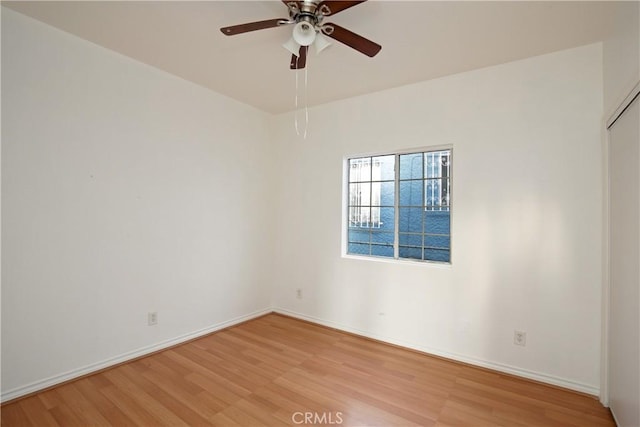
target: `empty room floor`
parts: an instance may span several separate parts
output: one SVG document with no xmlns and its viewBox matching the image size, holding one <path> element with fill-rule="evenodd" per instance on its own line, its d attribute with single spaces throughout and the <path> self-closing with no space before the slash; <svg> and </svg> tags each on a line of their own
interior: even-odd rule
<svg viewBox="0 0 640 427">
<path fill-rule="evenodd" d="M 4 405 L 1 416 L 2 426 L 74 426 L 103 425 L 128 426 L 192 425 L 241 426 L 327 425 L 428 426 L 434 425 L 505 426 L 615 426 L 609 411 L 593 397 L 388 345 L 276 314 L 271 314 L 198 339 Z"/>
</svg>

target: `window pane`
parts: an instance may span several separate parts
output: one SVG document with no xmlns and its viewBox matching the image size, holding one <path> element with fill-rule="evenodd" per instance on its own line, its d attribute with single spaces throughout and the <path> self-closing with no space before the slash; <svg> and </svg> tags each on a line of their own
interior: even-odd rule
<svg viewBox="0 0 640 427">
<path fill-rule="evenodd" d="M 356 228 L 354 229 L 350 229 L 348 235 L 348 239 L 349 243 L 369 243 L 370 237 L 370 233 L 368 230 L 364 230 Z"/>
<path fill-rule="evenodd" d="M 450 250 L 424 249 L 424 259 L 426 260 L 442 262 L 450 262 Z"/>
<path fill-rule="evenodd" d="M 413 246 L 422 247 L 422 234 L 412 234 L 400 233 L 399 236 L 399 245 L 404 246 Z"/>
<path fill-rule="evenodd" d="M 425 235 L 425 248 L 437 248 L 450 249 L 450 236 L 443 236 Z"/>
<path fill-rule="evenodd" d="M 348 253 L 352 254 L 363 255 L 369 255 L 370 253 L 370 245 L 366 244 L 350 243 L 348 245 Z"/>
<path fill-rule="evenodd" d="M 434 210 L 448 209 L 449 203 L 449 178 L 439 178 L 437 179 L 431 179 L 425 180 L 425 206 Z"/>
<path fill-rule="evenodd" d="M 372 245 L 371 248 L 371 255 L 389 257 L 393 257 L 394 255 L 394 250 L 392 245 Z"/>
<path fill-rule="evenodd" d="M 449 176 L 448 170 L 449 166 L 450 155 L 450 151 L 446 150 L 446 151 L 429 152 L 425 153 L 425 178 L 437 178 L 442 177 Z"/>
<path fill-rule="evenodd" d="M 356 207 L 349 207 L 348 212 L 349 210 L 348 219 L 349 223 L 348 224 L 349 227 L 353 227 L 357 225 L 357 219 L 359 216 L 358 209 L 360 208 Z"/>
<path fill-rule="evenodd" d="M 368 183 L 353 183 L 349 185 L 349 206 L 366 206 L 370 205 L 371 195 L 371 184 L 367 182 Z"/>
<path fill-rule="evenodd" d="M 447 150 L 442 152 L 440 160 L 441 168 L 441 176 L 444 177 L 450 177 L 451 175 L 451 150 Z"/>
<path fill-rule="evenodd" d="M 349 227 L 356 227 L 367 228 L 371 226 L 371 208 L 367 206 L 354 206 L 349 208 Z"/>
<path fill-rule="evenodd" d="M 439 170 L 439 164 L 437 152 L 430 152 L 424 154 L 425 167 L 425 177 L 429 178 L 434 177 L 440 177 Z"/>
<path fill-rule="evenodd" d="M 374 165 L 373 174 L 372 180 L 378 180 L 383 181 L 387 180 L 391 181 L 395 180 L 395 172 L 394 168 L 395 164 L 395 155 L 389 155 L 387 156 L 373 157 L 372 161 Z"/>
<path fill-rule="evenodd" d="M 422 153 L 415 153 L 413 154 L 408 154 L 400 155 L 400 179 L 423 179 L 423 157 Z"/>
<path fill-rule="evenodd" d="M 371 181 L 371 159 L 368 157 L 364 158 L 352 159 L 349 160 L 349 182 L 354 182 Z"/>
<path fill-rule="evenodd" d="M 399 186 L 399 206 L 424 206 L 422 189 L 423 181 L 419 180 L 414 181 L 400 181 Z"/>
<path fill-rule="evenodd" d="M 393 232 L 395 225 L 395 209 L 391 207 L 384 207 L 379 209 L 380 213 L 379 217 L 379 221 L 377 229 Z"/>
<path fill-rule="evenodd" d="M 425 232 L 432 234 L 450 234 L 450 211 L 424 211 L 425 221 Z"/>
<path fill-rule="evenodd" d="M 441 204 L 441 190 L 442 186 L 440 180 L 441 179 L 429 179 L 425 181 L 425 205 L 428 207 L 439 207 Z"/>
<path fill-rule="evenodd" d="M 371 234 L 371 239 L 372 243 L 376 243 L 393 245 L 394 241 L 394 233 L 392 232 L 386 232 L 372 231 Z"/>
<path fill-rule="evenodd" d="M 374 192 L 373 205 L 394 206 L 395 198 L 394 196 L 395 192 L 395 184 L 392 180 L 391 182 L 373 183 Z M 379 197 L 375 192 L 379 191 Z M 376 191 L 376 185 L 378 189 L 380 189 Z"/>
<path fill-rule="evenodd" d="M 399 257 L 402 258 L 418 259 L 422 259 L 422 248 L 418 248 L 406 247 L 400 246 L 399 251 Z"/>
<path fill-rule="evenodd" d="M 422 233 L 422 218 L 424 210 L 420 207 L 421 208 L 399 208 L 399 232 L 413 232 Z"/>
<path fill-rule="evenodd" d="M 348 252 L 352 254 L 393 257 L 397 254 L 401 258 L 450 262 L 450 186 L 451 150 L 356 158 L 348 160 L 349 176 L 348 213 L 349 217 L 348 240 Z M 394 255 L 394 243 L 398 245 L 398 252 Z M 400 179 L 396 182 L 396 170 Z"/>
</svg>

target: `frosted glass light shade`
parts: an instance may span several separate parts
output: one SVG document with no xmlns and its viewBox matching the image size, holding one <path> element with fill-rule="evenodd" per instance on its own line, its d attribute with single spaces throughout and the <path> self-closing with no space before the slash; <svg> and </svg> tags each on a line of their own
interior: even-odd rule
<svg viewBox="0 0 640 427">
<path fill-rule="evenodd" d="M 317 55 L 332 44 L 330 40 L 319 32 L 318 32 L 315 39 L 314 46 L 316 53 Z"/>
<path fill-rule="evenodd" d="M 283 47 L 296 56 L 299 56 L 299 51 L 300 45 L 292 38 L 290 38 L 287 42 L 283 44 Z"/>
<path fill-rule="evenodd" d="M 316 31 L 313 25 L 305 21 L 303 21 L 298 23 L 294 25 L 292 37 L 299 45 L 304 46 L 308 46 L 312 44 L 316 38 Z"/>
</svg>

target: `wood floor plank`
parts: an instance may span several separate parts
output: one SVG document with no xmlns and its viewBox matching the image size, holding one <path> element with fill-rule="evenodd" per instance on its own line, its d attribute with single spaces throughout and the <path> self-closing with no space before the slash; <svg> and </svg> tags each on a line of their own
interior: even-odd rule
<svg viewBox="0 0 640 427">
<path fill-rule="evenodd" d="M 109 421 L 104 417 L 97 407 L 92 404 L 91 401 L 76 388 L 74 383 L 70 383 L 62 386 L 57 389 L 60 396 L 65 402 L 74 402 L 70 407 L 71 411 L 77 415 L 82 421 L 84 425 L 90 425 L 98 427 L 105 427 L 111 425 Z"/>
<path fill-rule="evenodd" d="M 271 417 L 270 414 L 263 414 L 259 417 L 256 417 L 255 411 L 247 411 L 245 407 L 244 409 L 241 407 L 244 400 L 241 400 L 238 405 L 231 406 L 223 411 L 223 414 L 238 424 L 244 426 L 269 426 L 281 424 L 281 421 Z"/>
<path fill-rule="evenodd" d="M 133 421 L 133 425 L 148 426 L 160 424 L 157 418 L 152 415 L 149 408 L 145 407 L 133 399 L 125 392 L 119 389 L 115 386 L 111 386 L 100 389 L 100 392 L 124 413 L 129 418 Z"/>
<path fill-rule="evenodd" d="M 32 423 L 23 409 L 20 404 L 14 403 L 15 404 L 7 405 L 3 406 L 0 414 L 2 418 L 1 425 L 6 426 L 14 426 L 18 427 L 27 426 L 33 426 L 37 425 Z"/>
<path fill-rule="evenodd" d="M 286 340 L 279 342 L 275 340 L 268 330 L 263 332 L 252 330 L 244 330 L 236 327 L 230 335 L 230 339 L 235 339 L 249 342 L 248 350 L 256 351 L 261 353 L 266 352 L 288 364 L 296 364 L 308 358 L 308 352 L 294 349 L 287 345 Z"/>
<path fill-rule="evenodd" d="M 246 426 L 237 422 L 232 418 L 223 412 L 219 412 L 211 421 L 211 425 L 218 427 L 246 427 Z"/>
<path fill-rule="evenodd" d="M 183 405 L 196 412 L 202 417 L 208 420 L 212 419 L 218 413 L 222 410 L 220 403 L 212 399 L 208 399 L 206 395 L 200 394 L 205 390 L 198 386 L 199 393 L 193 393 L 185 388 L 183 382 L 177 383 L 171 379 L 167 379 L 164 375 L 151 371 L 143 374 L 144 377 L 161 387 L 174 398 Z"/>
<path fill-rule="evenodd" d="M 157 400 L 156 395 L 151 395 L 145 388 L 139 387 L 137 383 L 133 381 L 124 374 L 124 367 L 119 367 L 105 373 L 118 389 L 124 392 L 140 406 L 146 408 L 151 415 L 157 419 L 159 423 L 170 425 L 183 425 L 186 423 L 170 410 Z"/>
<path fill-rule="evenodd" d="M 385 366 L 375 369 L 363 366 L 354 366 L 349 363 L 339 363 L 319 357 L 300 366 L 307 369 L 322 372 L 326 375 L 336 375 L 366 384 L 374 384 L 390 388 L 400 393 L 406 393 L 410 395 L 429 395 L 435 398 L 439 396 L 443 399 L 447 397 L 453 383 L 454 379 L 450 380 L 446 387 L 439 387 L 433 383 L 421 383 L 416 381 L 414 376 L 393 369 L 389 369 Z"/>
<path fill-rule="evenodd" d="M 349 407 L 354 406 L 358 407 L 365 406 L 378 409 L 380 414 L 394 419 L 394 421 L 389 420 L 389 425 L 404 425 L 410 422 L 418 425 L 429 426 L 433 424 L 433 420 L 396 406 L 392 403 L 382 400 L 368 394 L 367 390 L 363 390 L 358 387 L 346 387 L 338 383 L 321 378 L 300 369 L 296 369 L 286 375 L 278 379 L 276 383 L 281 384 L 294 391 L 322 404 L 324 408 L 341 408 L 345 413 L 349 413 Z M 348 402 L 348 407 L 344 407 L 341 402 Z"/>
<path fill-rule="evenodd" d="M 134 421 L 130 418 L 117 406 L 103 394 L 99 390 L 106 386 L 97 386 L 97 381 L 91 381 L 99 376 L 95 375 L 91 377 L 84 378 L 74 382 L 73 384 L 97 409 L 109 422 L 112 425 L 118 425 L 122 426 L 133 425 Z"/>
<path fill-rule="evenodd" d="M 293 413 L 300 411 L 322 411 L 326 408 L 321 404 L 284 386 L 274 383 L 272 383 L 255 391 L 253 395 L 257 396 L 271 405 L 279 408 L 274 415 L 285 422 L 289 422 Z"/>
<path fill-rule="evenodd" d="M 615 425 L 609 412 L 594 397 L 405 349 L 280 315 L 271 314 L 72 382 L 2 405 L 0 421 L 3 427 L 112 426 L 273 426 L 298 425 L 293 417 L 316 417 L 317 422 L 335 426 L 338 414 L 343 426 L 440 426 L 609 427 Z"/>
<path fill-rule="evenodd" d="M 49 410 L 52 416 L 56 419 L 57 423 L 64 426 L 73 427 L 82 427 L 86 425 L 86 422 L 76 415 L 76 413 L 69 408 L 74 404 L 71 402 L 67 403 L 64 403 Z"/>
<path fill-rule="evenodd" d="M 60 397 L 59 394 L 55 388 L 54 389 L 50 389 L 42 392 L 37 395 L 42 404 L 49 410 L 58 406 L 65 403 Z"/>
<path fill-rule="evenodd" d="M 438 425 L 457 426 L 494 426 L 517 427 L 522 424 L 501 420 L 493 415 L 491 410 L 486 408 L 479 408 L 476 406 L 463 404 L 458 402 L 448 401 L 444 406 L 438 418 Z"/>
<path fill-rule="evenodd" d="M 53 416 L 49 412 L 40 399 L 25 399 L 18 402 L 19 405 L 27 416 L 30 421 L 33 425 L 57 427 L 59 425 Z"/>
<path fill-rule="evenodd" d="M 596 427 L 599 426 L 608 426 L 609 424 L 608 420 L 595 416 L 581 412 L 570 410 L 549 409 L 545 411 L 545 417 L 551 420 L 567 423 L 572 426 L 579 427 L 587 425 Z"/>
<path fill-rule="evenodd" d="M 543 414 L 550 410 L 558 410 L 563 407 L 556 401 L 552 399 L 541 399 L 531 395 L 518 393 L 503 387 L 505 381 L 502 377 L 495 383 L 490 384 L 476 380 L 472 381 L 465 378 L 459 378 L 456 383 L 452 396 L 465 396 L 468 398 L 478 398 L 474 396 L 482 396 L 487 405 L 502 410 L 510 411 L 509 408 L 520 409 L 520 413 L 533 412 Z M 547 394 L 552 396 L 558 393 L 552 388 L 547 388 L 549 389 Z M 581 412 L 574 411 L 576 414 Z"/>
<path fill-rule="evenodd" d="M 287 426 L 290 424 L 283 421 L 276 417 L 277 408 L 274 409 L 270 404 L 264 402 L 260 399 L 253 398 L 250 396 L 249 398 L 240 400 L 234 407 L 240 411 L 249 415 L 258 421 L 258 425 L 264 425 L 282 427 Z"/>
<path fill-rule="evenodd" d="M 156 401 L 181 420 L 187 425 L 206 425 L 207 419 L 201 416 L 199 412 L 183 404 L 175 398 L 162 387 L 155 383 L 147 379 L 144 375 L 140 375 L 138 371 L 132 367 L 126 365 L 122 367 L 122 373 L 140 389 L 152 396 Z M 225 406 L 221 404 L 218 408 L 221 409 Z"/>
<path fill-rule="evenodd" d="M 206 375 L 197 373 L 193 373 L 188 375 L 185 379 L 201 387 L 206 392 L 211 394 L 216 400 L 214 407 L 217 410 L 221 411 L 228 406 L 233 404 L 242 399 L 242 396 L 249 394 L 249 391 L 237 392 L 237 389 L 230 380 L 220 377 L 215 377 L 214 374 Z"/>
<path fill-rule="evenodd" d="M 243 368 L 247 367 L 246 363 L 239 361 L 235 363 L 223 359 L 215 362 L 208 359 L 212 352 L 206 351 L 199 351 L 195 349 L 191 351 L 183 349 L 176 349 L 167 353 L 167 357 L 171 358 L 174 362 L 179 363 L 190 371 L 187 375 L 196 372 L 206 376 L 214 374 L 227 373 L 233 376 L 236 381 L 232 383 L 238 385 L 245 393 L 249 393 L 252 384 L 250 380 L 245 377 L 251 376 L 245 373 Z M 237 377 L 247 380 L 247 382 L 241 381 Z M 268 379 L 263 379 L 262 382 L 268 382 Z"/>
</svg>

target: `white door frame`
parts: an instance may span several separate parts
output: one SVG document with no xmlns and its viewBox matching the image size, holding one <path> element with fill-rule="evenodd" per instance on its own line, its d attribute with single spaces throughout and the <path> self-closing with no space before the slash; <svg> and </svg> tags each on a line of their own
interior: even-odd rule
<svg viewBox="0 0 640 427">
<path fill-rule="evenodd" d="M 618 119 L 626 110 L 640 95 L 640 81 L 639 81 L 605 122 L 604 131 L 604 138 L 605 144 L 603 152 L 604 156 L 604 177 L 605 181 L 604 190 L 604 195 L 603 248 L 603 281 L 602 304 L 602 323 L 601 346 L 601 370 L 600 401 L 604 406 L 609 407 L 609 343 L 610 307 L 610 258 L 609 254 L 610 246 L 610 232 L 609 227 L 610 205 L 610 193 L 609 188 L 610 182 L 609 167 L 610 129 Z"/>
</svg>

